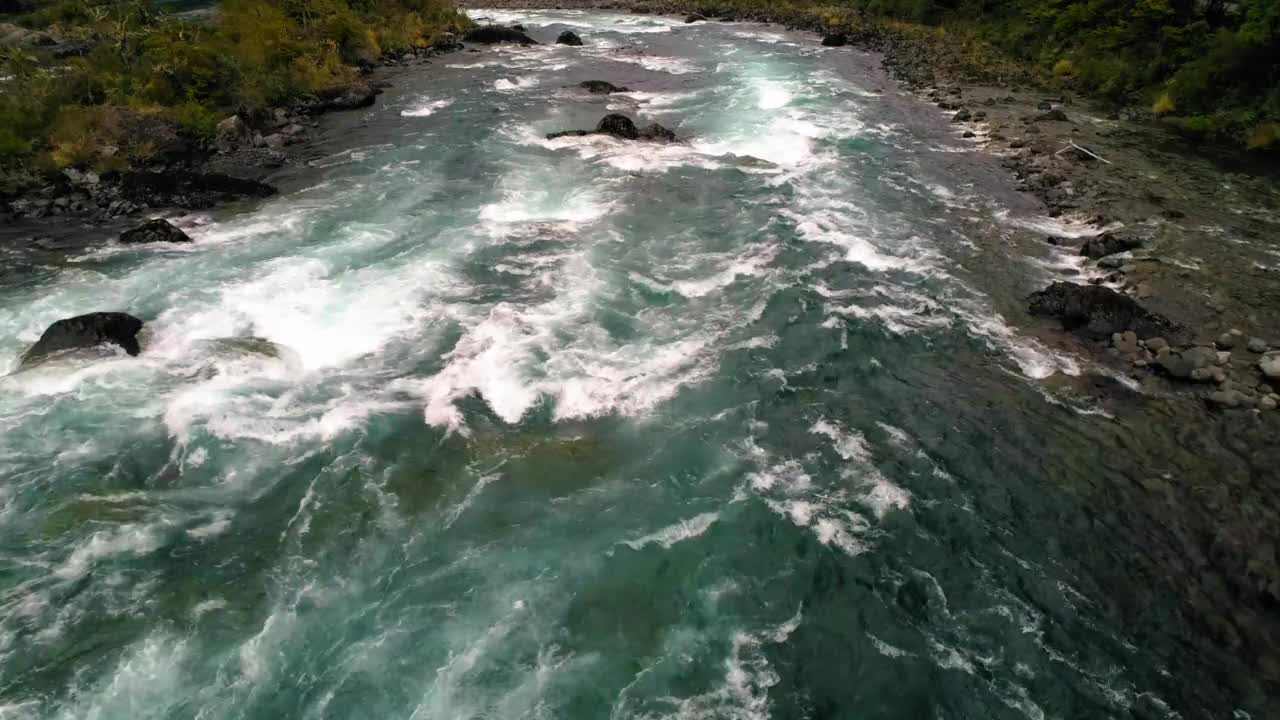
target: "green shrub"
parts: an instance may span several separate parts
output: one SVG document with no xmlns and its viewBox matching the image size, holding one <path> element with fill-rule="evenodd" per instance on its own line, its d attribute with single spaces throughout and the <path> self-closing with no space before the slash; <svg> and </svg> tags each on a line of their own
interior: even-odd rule
<svg viewBox="0 0 1280 720">
<path fill-rule="evenodd" d="M 174 116 L 180 130 L 191 137 L 199 139 L 209 139 L 213 137 L 222 116 L 194 100 L 187 100 L 174 108 Z"/>
</svg>

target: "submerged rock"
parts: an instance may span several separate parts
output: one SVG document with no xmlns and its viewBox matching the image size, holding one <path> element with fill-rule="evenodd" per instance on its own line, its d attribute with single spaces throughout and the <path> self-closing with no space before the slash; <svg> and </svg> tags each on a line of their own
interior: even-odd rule
<svg viewBox="0 0 1280 720">
<path fill-rule="evenodd" d="M 276 188 L 261 182 L 214 173 L 205 174 L 186 171 L 168 171 L 156 172 L 127 172 L 121 177 L 120 190 L 124 199 L 137 203 L 154 207 L 170 206 L 191 209 L 205 209 L 224 202 L 248 198 L 264 198 L 276 194 Z"/>
<path fill-rule="evenodd" d="M 629 88 L 616 86 L 606 81 L 598 80 L 588 80 L 580 83 L 579 87 L 583 88 L 593 94 L 608 94 L 622 92 L 628 92 Z"/>
<path fill-rule="evenodd" d="M 154 219 L 138 227 L 123 232 L 119 237 L 119 242 L 127 244 L 137 244 L 161 242 L 178 243 L 188 243 L 192 240 L 187 234 L 165 219 Z"/>
<path fill-rule="evenodd" d="M 1139 248 L 1143 245 L 1140 239 L 1109 233 L 1104 234 L 1091 238 L 1085 242 L 1080 251 L 1080 255 L 1096 260 L 1111 255 Z"/>
<path fill-rule="evenodd" d="M 1037 122 L 1049 121 L 1060 122 L 1067 122 L 1069 117 L 1061 110 L 1056 108 L 1047 111 L 1033 118 Z"/>
<path fill-rule="evenodd" d="M 538 43 L 523 32 L 513 28 L 496 25 L 488 25 L 475 28 L 467 32 L 462 39 L 467 42 L 486 44 L 507 43 L 515 43 L 529 45 Z"/>
<path fill-rule="evenodd" d="M 822 38 L 821 45 L 829 47 L 841 47 L 848 44 L 848 36 L 843 33 L 835 33 L 826 35 Z"/>
<path fill-rule="evenodd" d="M 55 321 L 22 357 L 21 366 L 26 367 L 54 353 L 72 349 L 87 348 L 108 343 L 117 345 L 133 356 L 139 355 L 140 347 L 136 338 L 143 325 L 143 321 L 126 313 L 114 312 L 98 312 Z"/>
<path fill-rule="evenodd" d="M 1029 299 L 1029 310 L 1032 315 L 1053 317 L 1059 319 L 1065 329 L 1098 339 L 1111 337 L 1115 333 L 1134 331 L 1139 338 L 1150 338 L 1174 326 L 1167 319 L 1148 311 L 1130 298 L 1105 287 L 1056 282 L 1047 288 L 1032 294 Z"/>
<path fill-rule="evenodd" d="M 602 134 L 626 140 L 647 140 L 671 142 L 676 141 L 677 137 L 673 131 L 655 123 L 639 129 L 632 120 L 625 115 L 614 113 L 605 116 L 592 131 L 576 130 L 551 133 L 545 136 L 549 139 L 568 136 L 584 136 L 596 134 Z"/>
<path fill-rule="evenodd" d="M 556 38 L 556 44 L 560 44 L 570 46 L 582 46 L 583 42 L 577 34 L 570 30 L 565 30 Z"/>
</svg>

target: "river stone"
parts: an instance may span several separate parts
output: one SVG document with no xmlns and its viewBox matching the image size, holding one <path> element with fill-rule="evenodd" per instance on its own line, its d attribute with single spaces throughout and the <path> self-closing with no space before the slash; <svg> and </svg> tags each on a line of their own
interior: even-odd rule
<svg viewBox="0 0 1280 720">
<path fill-rule="evenodd" d="M 463 37 L 464 41 L 468 42 L 485 44 L 510 43 L 529 45 L 538 43 L 523 32 L 515 29 L 498 25 L 488 25 L 474 28 L 466 33 Z"/>
<path fill-rule="evenodd" d="M 694 13 L 696 14 L 691 14 L 686 17 L 685 22 L 687 24 L 703 21 L 707 20 L 703 15 Z"/>
<path fill-rule="evenodd" d="M 1258 400 L 1258 408 L 1266 411 L 1275 410 L 1277 407 L 1277 402 L 1272 396 L 1264 396 Z"/>
<path fill-rule="evenodd" d="M 1055 282 L 1047 288 L 1029 296 L 1029 312 L 1034 315 L 1058 318 L 1065 329 L 1100 339 L 1109 337 L 1114 333 L 1133 331 L 1141 338 L 1152 337 L 1174 326 L 1166 319 L 1148 311 L 1130 298 L 1105 287 L 1094 285 L 1080 285 L 1064 282 Z"/>
<path fill-rule="evenodd" d="M 614 113 L 605 116 L 597 125 L 595 129 L 596 133 L 605 134 L 624 139 L 639 139 L 639 132 L 632 120 L 625 115 Z"/>
<path fill-rule="evenodd" d="M 27 366 L 51 354 L 66 350 L 91 347 L 108 343 L 120 346 L 131 356 L 137 356 L 141 350 L 136 338 L 143 325 L 141 320 L 125 313 L 115 312 L 98 312 L 55 321 L 22 357 L 21 364 Z"/>
<path fill-rule="evenodd" d="M 847 35 L 840 33 L 827 34 L 822 38 L 821 45 L 829 47 L 841 47 L 847 45 L 848 41 Z"/>
<path fill-rule="evenodd" d="M 265 198 L 277 193 L 274 187 L 257 181 L 238 178 L 216 173 L 199 173 L 175 170 L 159 172 L 147 171 L 125 173 L 121 178 L 120 187 L 123 198 L 133 202 L 154 207 L 170 206 L 191 209 L 205 209 L 220 203 L 247 198 Z"/>
<path fill-rule="evenodd" d="M 1264 376 L 1269 379 L 1280 379 L 1280 351 L 1272 351 L 1263 354 L 1258 363 L 1260 369 Z"/>
<path fill-rule="evenodd" d="M 1211 380 L 1213 375 L 1210 369 L 1216 363 L 1216 351 L 1210 348 L 1201 346 L 1196 346 L 1180 350 L 1173 350 L 1169 348 L 1165 348 L 1157 354 L 1156 363 L 1171 377 L 1201 382 Z"/>
<path fill-rule="evenodd" d="M 1236 344 L 1236 336 L 1228 332 L 1221 335 L 1216 339 L 1215 344 L 1218 348 L 1225 350 L 1230 350 L 1234 348 Z"/>
<path fill-rule="evenodd" d="M 1033 118 L 1036 122 L 1051 121 L 1060 122 L 1064 122 L 1068 121 L 1068 118 L 1064 112 L 1060 109 L 1055 108 L 1047 111 Z"/>
<path fill-rule="evenodd" d="M 961 109 L 952 116 L 951 123 L 958 123 L 968 121 L 972 118 L 971 113 L 967 110 Z"/>
<path fill-rule="evenodd" d="M 1260 354 L 1265 353 L 1268 349 L 1268 343 L 1261 338 L 1253 337 L 1247 342 L 1247 349 L 1251 352 Z"/>
<path fill-rule="evenodd" d="M 586 89 L 589 93 L 596 94 L 607 94 L 623 92 L 629 92 L 628 88 L 616 86 L 606 81 L 600 80 L 588 80 L 580 83 L 579 87 Z"/>
<path fill-rule="evenodd" d="M 1131 331 L 1126 331 L 1122 333 L 1113 333 L 1112 338 L 1112 345 L 1123 354 L 1134 354 L 1138 352 L 1139 348 L 1137 334 Z"/>
<path fill-rule="evenodd" d="M 138 227 L 123 232 L 119 237 L 120 242 L 126 244 L 138 244 L 162 242 L 175 243 L 188 243 L 192 240 L 187 234 L 165 219 L 153 219 Z"/>
<path fill-rule="evenodd" d="M 570 30 L 565 30 L 559 34 L 555 42 L 558 44 L 570 46 L 582 46 L 583 42 L 577 34 Z"/>
<path fill-rule="evenodd" d="M 1209 401 L 1216 405 L 1227 408 L 1236 408 L 1246 403 L 1246 399 L 1244 395 L 1238 391 L 1234 390 L 1227 390 L 1223 391 L 1215 391 L 1208 396 Z"/>
<path fill-rule="evenodd" d="M 1142 246 L 1141 240 L 1112 233 L 1104 233 L 1104 234 L 1088 239 L 1081 248 L 1080 255 L 1096 260 L 1111 255 L 1136 249 Z"/>
</svg>

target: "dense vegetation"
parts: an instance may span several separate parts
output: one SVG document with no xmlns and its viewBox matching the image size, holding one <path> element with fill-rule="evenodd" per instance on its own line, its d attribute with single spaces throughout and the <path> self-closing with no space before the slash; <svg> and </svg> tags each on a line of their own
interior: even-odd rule
<svg viewBox="0 0 1280 720">
<path fill-rule="evenodd" d="M 80 166 L 100 169 L 124 165 L 153 153 L 169 132 L 206 138 L 229 112 L 256 110 L 351 83 L 359 66 L 373 63 L 386 51 L 430 44 L 436 34 L 457 29 L 466 22 L 449 0 L 220 0 L 213 15 L 184 19 L 147 0 L 0 0 L 0 10 L 25 27 L 43 29 L 62 41 L 81 44 L 83 54 L 55 61 L 39 48 L 3 50 L 0 63 L 0 163 L 54 167 Z"/>
<path fill-rule="evenodd" d="M 820 16 L 833 24 L 885 17 L 944 27 L 953 40 L 980 39 L 998 51 L 1035 68 L 1046 81 L 1123 104 L 1144 106 L 1191 133 L 1245 142 L 1252 147 L 1280 146 L 1280 0 L 958 0 L 703 0 L 707 8 L 787 8 Z"/>
</svg>

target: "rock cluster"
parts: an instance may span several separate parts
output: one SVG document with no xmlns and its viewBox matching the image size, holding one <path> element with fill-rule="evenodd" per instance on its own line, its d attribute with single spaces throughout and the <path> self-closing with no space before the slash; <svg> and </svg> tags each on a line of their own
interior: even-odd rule
<svg viewBox="0 0 1280 720">
<path fill-rule="evenodd" d="M 1154 337 L 1176 329 L 1170 321 L 1147 310 L 1129 297 L 1102 286 L 1055 282 L 1046 289 L 1032 294 L 1029 299 L 1029 312 L 1033 315 L 1057 318 L 1065 329 L 1096 339 L 1111 337 L 1115 333 L 1133 332 L 1140 338 Z"/>
<path fill-rule="evenodd" d="M 673 131 L 655 123 L 639 129 L 632 120 L 624 115 L 615 113 L 607 115 L 599 122 L 594 130 L 575 130 L 552 133 L 545 136 L 549 139 L 568 136 L 584 136 L 598 134 L 607 135 L 626 140 L 643 140 L 669 142 L 677 141 L 677 137 Z"/>
<path fill-rule="evenodd" d="M 124 232 L 119 237 L 119 241 L 124 244 L 139 244 L 160 242 L 177 243 L 188 243 L 192 240 L 187 234 L 165 219 L 154 219 L 142 225 Z"/>
</svg>

